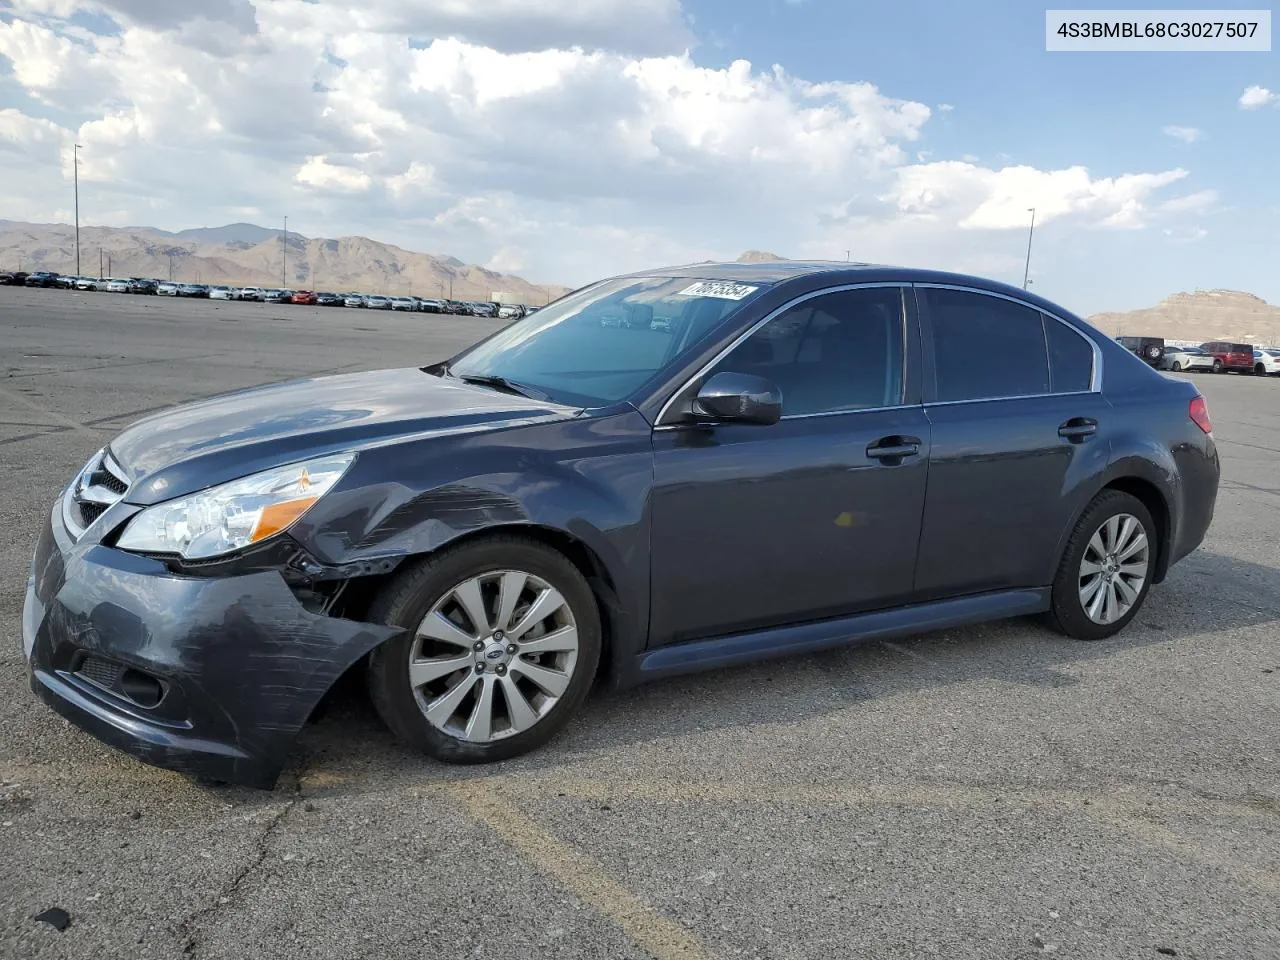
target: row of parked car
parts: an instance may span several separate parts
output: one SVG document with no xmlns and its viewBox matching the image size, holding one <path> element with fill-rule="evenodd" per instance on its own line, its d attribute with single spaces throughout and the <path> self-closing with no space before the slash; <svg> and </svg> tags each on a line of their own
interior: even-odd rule
<svg viewBox="0 0 1280 960">
<path fill-rule="evenodd" d="M 28 274 L 19 272 L 0 273 L 0 285 L 15 285 L 141 295 L 151 295 L 307 305 L 444 314 L 516 320 L 536 311 L 536 306 L 405 296 L 392 297 L 354 292 L 339 293 L 250 286 L 240 287 L 175 282 L 144 278 L 129 278 L 68 276 L 43 271 Z"/>
<path fill-rule="evenodd" d="M 1225 341 L 1210 341 L 1197 346 L 1171 346 L 1161 337 L 1121 336 L 1116 338 L 1119 343 L 1157 369 L 1179 372 L 1243 373 L 1263 376 L 1280 374 L 1280 347 Z"/>
</svg>

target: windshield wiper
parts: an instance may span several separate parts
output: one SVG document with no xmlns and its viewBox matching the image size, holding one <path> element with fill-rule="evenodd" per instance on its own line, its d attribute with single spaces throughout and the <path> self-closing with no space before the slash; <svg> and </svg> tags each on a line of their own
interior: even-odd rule
<svg viewBox="0 0 1280 960">
<path fill-rule="evenodd" d="M 549 396 L 543 392 L 527 385 L 516 382 L 502 376 L 490 375 L 463 375 L 458 378 L 464 383 L 492 387 L 513 394 L 544 401 L 549 400 Z"/>
</svg>

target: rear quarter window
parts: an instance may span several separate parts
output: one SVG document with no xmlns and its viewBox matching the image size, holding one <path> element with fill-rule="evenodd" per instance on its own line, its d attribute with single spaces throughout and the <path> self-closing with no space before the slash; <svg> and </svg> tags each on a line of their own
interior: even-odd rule
<svg viewBox="0 0 1280 960">
<path fill-rule="evenodd" d="M 1051 388 L 1054 393 L 1088 392 L 1092 386 L 1094 355 L 1092 343 L 1066 324 L 1051 317 L 1042 315 L 1049 356 Z"/>
</svg>

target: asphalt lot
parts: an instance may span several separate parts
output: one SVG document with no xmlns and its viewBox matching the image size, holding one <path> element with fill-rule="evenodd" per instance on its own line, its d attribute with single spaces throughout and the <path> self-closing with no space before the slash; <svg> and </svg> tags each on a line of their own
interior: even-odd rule
<svg viewBox="0 0 1280 960">
<path fill-rule="evenodd" d="M 75 730 L 33 699 L 16 645 L 29 555 L 51 499 L 85 459 L 131 419 L 156 408 L 264 381 L 441 359 L 495 326 L 490 320 L 0 288 L 0 621 L 11 641 L 0 646 L 0 957 L 542 958 L 900 958 L 1109 957 L 1280 958 L 1280 380 L 1201 375 L 1225 463 L 1217 517 L 1205 546 L 1175 569 L 1125 634 L 1097 645 L 1065 640 L 1028 621 L 1012 621 L 669 682 L 593 701 L 560 739 L 539 753 L 488 768 L 446 768 L 401 750 L 357 692 L 346 693 L 300 740 L 292 765 L 273 793 L 202 786 L 134 762 Z M 70 911 L 73 926 L 61 933 L 31 917 L 52 905 Z"/>
</svg>

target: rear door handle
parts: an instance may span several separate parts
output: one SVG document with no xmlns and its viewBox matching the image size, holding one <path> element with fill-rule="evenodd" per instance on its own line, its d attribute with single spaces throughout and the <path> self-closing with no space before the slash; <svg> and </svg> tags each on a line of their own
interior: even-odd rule
<svg viewBox="0 0 1280 960">
<path fill-rule="evenodd" d="M 1058 435 L 1075 443 L 1081 443 L 1096 435 L 1098 425 L 1096 419 L 1081 417 L 1077 417 L 1067 421 L 1058 428 Z"/>
<path fill-rule="evenodd" d="M 867 457 L 885 462 L 892 461 L 900 461 L 905 458 L 918 455 L 921 441 L 915 437 L 891 436 L 882 438 L 869 445 L 866 449 Z"/>
</svg>

